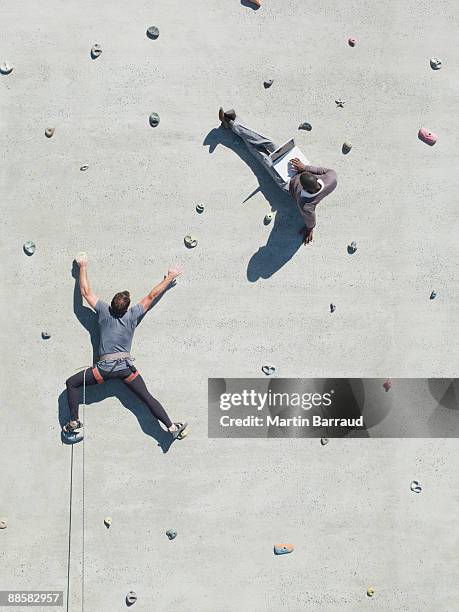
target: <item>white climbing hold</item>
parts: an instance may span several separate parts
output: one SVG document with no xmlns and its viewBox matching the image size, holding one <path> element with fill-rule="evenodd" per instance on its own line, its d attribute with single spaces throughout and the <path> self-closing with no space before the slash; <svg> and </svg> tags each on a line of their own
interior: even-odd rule
<svg viewBox="0 0 459 612">
<path fill-rule="evenodd" d="M 82 252 L 77 253 L 75 260 L 78 264 L 82 263 L 86 263 L 88 261 L 88 257 L 87 253 L 82 251 Z"/>
<path fill-rule="evenodd" d="M 439 58 L 435 57 L 431 57 L 430 60 L 430 65 L 433 70 L 437 70 L 441 69 L 442 65 L 442 61 Z"/>
<path fill-rule="evenodd" d="M 267 376 L 269 376 L 273 374 L 276 370 L 275 366 L 269 365 L 263 365 L 261 369 L 263 373 Z"/>
<path fill-rule="evenodd" d="M 47 331 L 42 331 L 41 335 L 42 339 L 46 340 L 51 338 L 51 334 Z"/>
<path fill-rule="evenodd" d="M 373 596 L 375 592 L 374 588 L 372 587 L 368 587 L 367 592 L 367 596 L 369 597 L 373 597 Z"/>
<path fill-rule="evenodd" d="M 0 519 L 0 529 L 6 529 L 7 527 L 6 519 Z"/>
<path fill-rule="evenodd" d="M 196 207 L 196 212 L 200 213 L 199 214 L 203 213 L 205 208 L 203 204 L 197 204 Z"/>
<path fill-rule="evenodd" d="M 91 51 L 91 55 L 92 59 L 96 59 L 97 58 L 101 55 L 102 51 L 102 49 L 100 45 L 98 44 L 96 44 L 92 46 Z"/>
<path fill-rule="evenodd" d="M 12 65 L 8 64 L 7 62 L 3 62 L 0 66 L 0 72 L 1 74 L 6 75 L 10 74 L 13 70 L 14 69 Z"/>
<path fill-rule="evenodd" d="M 187 248 L 191 249 L 196 247 L 198 243 L 197 239 L 190 235 L 186 235 L 184 239 L 184 242 L 187 247 Z"/>
<path fill-rule="evenodd" d="M 104 518 L 104 523 L 108 529 L 111 526 L 112 522 L 112 518 L 109 516 Z"/>
<path fill-rule="evenodd" d="M 169 540 L 172 540 L 176 538 L 177 536 L 177 531 L 174 529 L 170 529 L 166 531 L 166 534 Z"/>
<path fill-rule="evenodd" d="M 270 224 L 273 218 L 273 214 L 271 213 L 267 213 L 264 218 L 264 224 L 266 225 Z"/>
<path fill-rule="evenodd" d="M 321 438 L 321 445 L 324 446 L 328 444 L 329 443 L 329 439 L 327 438 Z"/>
<path fill-rule="evenodd" d="M 26 254 L 30 256 L 33 255 L 36 250 L 36 246 L 34 242 L 29 240 L 30 241 L 26 241 L 23 246 L 23 249 Z"/>
<path fill-rule="evenodd" d="M 129 606 L 130 605 L 134 604 L 137 600 L 137 594 L 133 591 L 131 591 L 127 593 L 126 598 L 126 602 Z"/>
<path fill-rule="evenodd" d="M 414 479 L 411 483 L 410 487 L 411 491 L 419 494 L 422 490 L 422 488 L 419 482 L 415 480 Z"/>
<path fill-rule="evenodd" d="M 48 138 L 51 138 L 53 135 L 55 131 L 55 128 L 49 127 L 50 128 L 46 128 L 45 132 L 45 136 Z"/>
</svg>

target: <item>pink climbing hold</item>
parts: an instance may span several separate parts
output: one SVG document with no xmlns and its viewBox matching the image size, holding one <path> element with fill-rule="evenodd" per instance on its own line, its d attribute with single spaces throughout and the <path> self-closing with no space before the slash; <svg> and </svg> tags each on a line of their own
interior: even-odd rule
<svg viewBox="0 0 459 612">
<path fill-rule="evenodd" d="M 383 384 L 383 387 L 387 393 L 392 387 L 392 382 L 390 378 L 387 378 Z"/>
<path fill-rule="evenodd" d="M 349 46 L 354 47 L 356 47 L 355 46 L 357 42 L 356 38 L 352 37 L 350 37 L 349 36 L 348 41 Z"/>
<path fill-rule="evenodd" d="M 418 133 L 418 136 L 420 140 L 431 146 L 433 146 L 437 141 L 438 136 L 426 128 L 422 127 L 421 127 Z"/>
</svg>

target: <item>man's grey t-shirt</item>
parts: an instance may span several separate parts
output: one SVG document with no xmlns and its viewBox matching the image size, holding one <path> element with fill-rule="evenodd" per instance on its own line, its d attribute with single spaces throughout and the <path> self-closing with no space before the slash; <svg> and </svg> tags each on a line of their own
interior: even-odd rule
<svg viewBox="0 0 459 612">
<path fill-rule="evenodd" d="M 100 331 L 99 356 L 112 353 L 123 352 L 130 352 L 135 329 L 140 318 L 144 313 L 144 309 L 142 305 L 138 304 L 131 308 L 121 317 L 116 316 L 112 314 L 110 307 L 107 303 L 99 299 L 95 305 Z M 123 369 L 129 366 L 124 359 L 123 361 L 117 364 L 113 361 L 109 362 L 107 361 L 98 363 L 100 368 L 109 371 L 115 371 Z"/>
</svg>

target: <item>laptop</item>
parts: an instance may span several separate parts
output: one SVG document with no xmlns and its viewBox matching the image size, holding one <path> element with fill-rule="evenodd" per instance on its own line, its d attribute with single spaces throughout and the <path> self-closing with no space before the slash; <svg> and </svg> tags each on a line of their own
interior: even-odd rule
<svg viewBox="0 0 459 612">
<path fill-rule="evenodd" d="M 297 158 L 306 165 L 309 165 L 310 163 L 301 150 L 296 146 L 294 138 L 292 138 L 285 143 L 269 155 L 272 162 L 274 171 L 283 179 L 285 183 L 289 183 L 292 176 L 297 173 L 292 167 L 290 163 L 290 159 Z"/>
</svg>

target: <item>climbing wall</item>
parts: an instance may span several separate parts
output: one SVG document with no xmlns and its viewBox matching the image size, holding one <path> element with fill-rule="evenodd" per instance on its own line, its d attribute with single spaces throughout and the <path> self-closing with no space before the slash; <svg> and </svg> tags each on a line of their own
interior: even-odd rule
<svg viewBox="0 0 459 612">
<path fill-rule="evenodd" d="M 267 363 L 282 377 L 456 377 L 459 347 L 457 317 L 458 67 L 456 3 L 326 1 L 314 4 L 288 0 L 264 0 L 259 11 L 241 0 L 141 1 L 131 5 L 118 1 L 65 3 L 4 0 L 0 53 L 1 239 L 3 318 L 2 325 L 0 519 L 0 589 L 62 590 L 67 612 L 126 610 L 126 594 L 135 592 L 134 611 L 188 612 L 393 610 L 451 612 L 457 608 L 455 585 L 458 449 L 456 440 L 331 440 L 324 446 L 317 440 L 208 440 L 207 435 L 207 377 L 257 377 Z M 81 305 L 72 270 L 73 257 L 82 249 L 90 255 L 88 274 L 94 292 L 104 300 L 127 288 L 139 300 L 160 280 L 172 261 L 181 260 L 186 272 L 138 327 L 133 347 L 137 368 L 174 419 L 190 421 L 191 436 L 167 449 L 161 431 L 143 407 L 118 385 L 91 390 L 84 413 L 85 445 L 61 446 L 60 426 L 67 417 L 65 379 L 92 361 L 93 315 Z M 219 128 L 219 106 L 233 107 L 246 123 L 282 144 L 292 135 L 310 162 L 337 170 L 338 189 L 319 205 L 313 243 L 303 248 L 297 234 L 302 224 L 295 208 L 229 132 Z M 273 545 L 294 543 L 292 554 L 273 555 Z M 420 494 L 410 488 L 414 479 L 423 486 Z"/>
</svg>

